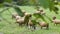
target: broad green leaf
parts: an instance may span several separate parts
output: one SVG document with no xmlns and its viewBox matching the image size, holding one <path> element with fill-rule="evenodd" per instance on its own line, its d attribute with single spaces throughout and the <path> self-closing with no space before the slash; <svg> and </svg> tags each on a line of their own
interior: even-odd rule
<svg viewBox="0 0 60 34">
<path fill-rule="evenodd" d="M 23 17 L 24 15 L 19 7 L 14 7 L 15 10 L 19 15 Z"/>
<path fill-rule="evenodd" d="M 40 18 L 44 21 L 47 22 L 44 17 L 45 16 L 43 16 L 39 14 L 33 14 L 34 17 L 36 17 L 36 19 Z"/>
<path fill-rule="evenodd" d="M 54 7 L 53 11 L 57 14 L 58 14 L 58 10 L 60 10 L 56 7 Z"/>
</svg>

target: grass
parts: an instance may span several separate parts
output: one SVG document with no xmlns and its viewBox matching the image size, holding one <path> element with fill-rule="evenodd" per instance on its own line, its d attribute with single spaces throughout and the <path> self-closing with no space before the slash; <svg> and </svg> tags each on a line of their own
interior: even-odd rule
<svg viewBox="0 0 60 34">
<path fill-rule="evenodd" d="M 3 33 L 3 34 L 60 34 L 60 25 L 58 25 L 56 26 L 48 20 L 46 16 L 43 17 L 46 19 L 47 22 L 49 23 L 49 30 L 40 29 L 40 26 L 39 29 L 36 30 L 35 31 L 28 30 L 28 28 L 25 27 L 25 26 L 21 27 L 17 23 L 16 24 L 14 19 L 13 20 L 11 19 L 11 13 L 16 12 L 11 6 L 9 10 L 5 10 L 4 12 L 0 13 L 0 18 L 2 18 L 2 21 L 0 22 L 0 33 Z M 60 19 L 60 16 L 59 15 L 60 15 L 60 10 L 58 11 L 59 13 L 58 15 L 54 13 L 53 11 L 51 12 L 48 9 L 44 9 L 45 12 L 46 12 L 46 14 L 49 18 L 52 19 L 52 16 L 55 15 L 57 17 L 57 19 Z M 32 13 L 36 11 L 32 6 L 20 6 L 20 7 L 22 10 L 26 10 L 27 12 Z M 0 10 L 2 10 L 3 8 L 0 8 Z M 10 13 L 10 12 L 12 12 Z M 59 9 L 60 9 L 60 8 Z M 1 12 L 1 11 L 0 11 Z M 41 20 L 42 20 L 42 19 Z"/>
</svg>

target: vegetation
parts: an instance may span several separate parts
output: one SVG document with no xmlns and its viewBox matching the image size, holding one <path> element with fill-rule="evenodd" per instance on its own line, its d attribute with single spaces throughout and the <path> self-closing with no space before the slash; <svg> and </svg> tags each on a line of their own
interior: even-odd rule
<svg viewBox="0 0 60 34">
<path fill-rule="evenodd" d="M 58 18 L 56 19 L 60 19 L 60 2 L 55 2 L 55 0 L 51 1 L 53 0 L 1 0 L 0 3 L 0 33 L 7 34 L 60 34 L 60 29 L 59 25 L 60 27 L 59 23 L 56 27 L 52 21 L 52 17 L 55 16 Z M 20 27 L 18 23 L 14 23 L 17 21 L 14 19 L 12 19 L 12 13 L 16 12 L 17 14 L 18 12 L 19 16 L 23 17 L 24 16 L 22 12 L 22 10 L 26 10 L 27 13 L 33 14 L 32 19 L 37 21 L 38 22 L 42 21 L 43 22 L 49 23 L 49 30 L 41 29 L 40 27 L 42 26 L 37 25 L 37 29 L 33 31 L 30 31 L 32 30 L 27 28 L 29 27 L 23 26 L 21 28 L 21 25 Z M 43 9 L 43 10 L 45 13 L 45 15 L 41 15 L 37 14 L 37 15 L 34 14 L 35 12 L 41 10 L 39 9 Z M 36 24 L 34 20 L 33 22 Z M 56 0 L 56 1 L 57 1 L 58 0 Z"/>
<path fill-rule="evenodd" d="M 29 31 L 27 27 L 26 29 L 25 25 L 24 27 L 20 27 L 17 23 L 14 22 L 16 21 L 11 19 L 11 14 L 12 12 L 16 12 L 15 11 L 11 6 L 9 9 L 4 11 L 5 12 L 0 13 L 1 17 L 0 15 L 0 18 L 4 19 L 0 22 L 0 32 L 4 33 L 5 34 L 14 34 L 12 33 L 17 34 L 53 34 L 54 33 L 59 34 L 60 30 L 59 26 L 60 26 L 60 25 L 59 25 L 55 26 L 52 22 L 48 21 L 50 20 L 46 18 L 49 17 L 51 20 L 52 18 L 52 16 L 55 15 L 56 15 L 57 19 L 60 19 L 59 15 L 57 15 L 53 12 L 51 12 L 47 9 L 44 9 L 46 13 L 47 17 L 45 15 L 44 18 L 49 24 L 49 30 L 40 29 L 40 25 L 38 29 L 32 32 L 30 29 Z M 23 10 L 23 9 L 30 13 L 33 13 L 36 11 L 34 10 L 36 9 L 32 8 L 32 6 L 20 6 L 21 10 Z M 40 19 L 39 22 L 41 20 L 42 21 L 44 20 Z M 1 8 L 1 11 L 0 12 L 1 12 L 3 8 Z M 31 7 L 32 9 L 30 9 Z M 28 9 L 27 10 L 27 8 L 28 8 Z M 60 9 L 60 8 L 59 7 L 59 9 Z M 31 12 L 31 11 L 32 11 L 33 12 Z M 59 12 L 59 11 L 58 10 L 58 12 Z M 54 15 L 52 15 L 52 14 L 53 14 Z M 11 12 L 11 13 L 10 13 L 10 12 Z"/>
</svg>

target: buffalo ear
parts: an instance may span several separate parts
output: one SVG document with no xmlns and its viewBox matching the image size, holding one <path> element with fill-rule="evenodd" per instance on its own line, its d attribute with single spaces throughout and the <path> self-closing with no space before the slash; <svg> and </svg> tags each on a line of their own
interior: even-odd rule
<svg viewBox="0 0 60 34">
<path fill-rule="evenodd" d="M 32 17 L 32 15 L 29 16 Z"/>
<path fill-rule="evenodd" d="M 56 16 L 53 16 L 53 19 L 56 19 Z"/>
</svg>

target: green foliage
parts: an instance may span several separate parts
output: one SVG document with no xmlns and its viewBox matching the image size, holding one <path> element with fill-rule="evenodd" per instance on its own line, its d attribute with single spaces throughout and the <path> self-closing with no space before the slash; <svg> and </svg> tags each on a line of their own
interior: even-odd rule
<svg viewBox="0 0 60 34">
<path fill-rule="evenodd" d="M 14 7 L 15 10 L 19 15 L 23 17 L 24 15 L 19 7 Z"/>
<path fill-rule="evenodd" d="M 4 0 L 4 2 L 8 2 L 11 3 L 13 1 L 11 0 Z"/>
<path fill-rule="evenodd" d="M 38 0 L 29 0 L 29 4 L 31 5 L 35 5 L 34 6 L 38 4 L 38 2 L 37 4 Z"/>
<path fill-rule="evenodd" d="M 0 32 L 2 32 L 3 34 L 60 34 L 60 25 L 58 24 L 56 27 L 53 23 L 50 22 L 48 19 L 48 18 L 46 18 L 46 21 L 48 21 L 49 24 L 49 30 L 46 30 L 43 28 L 43 29 L 40 29 L 40 26 L 37 26 L 37 29 L 33 31 L 31 31 L 31 29 L 29 29 L 27 27 L 24 26 L 23 27 L 21 27 L 17 23 L 16 24 L 14 19 L 13 20 L 11 19 L 11 14 L 8 12 L 8 10 L 4 11 L 2 14 L 0 13 L 0 14 L 3 18 L 5 18 L 6 20 L 3 19 L 3 21 L 2 22 L 0 22 Z M 51 17 L 56 14 L 54 12 L 51 12 L 48 9 L 46 9 L 44 11 L 47 10 L 46 15 L 51 18 L 50 19 L 52 19 Z M 31 7 L 31 9 L 28 8 L 26 8 L 27 6 L 24 7 L 24 6 L 21 6 L 21 9 L 24 9 L 27 10 L 30 13 L 31 12 L 32 13 L 32 11 L 35 11 L 35 10 L 32 10 L 33 7 Z M 11 13 L 12 12 L 12 13 L 16 11 L 14 9 L 11 8 L 9 9 Z M 59 15 L 56 15 L 57 19 L 60 19 L 60 16 Z M 60 13 L 60 11 L 59 12 Z M 6 21 L 6 20 L 8 20 Z M 9 22 L 11 22 L 9 23 Z M 30 6 L 29 6 L 30 7 Z M 8 21 L 8 22 L 7 22 Z"/>
<path fill-rule="evenodd" d="M 40 6 L 35 6 L 35 9 L 39 10 L 40 8 Z"/>
<path fill-rule="evenodd" d="M 60 6 L 60 2 L 58 2 L 59 7 Z"/>
<path fill-rule="evenodd" d="M 0 0 L 0 3 L 3 3 L 4 1 L 5 0 Z"/>
<path fill-rule="evenodd" d="M 49 1 L 49 7 L 50 11 L 52 11 L 54 7 L 54 2 L 53 1 Z"/>
<path fill-rule="evenodd" d="M 0 6 L 0 8 L 5 6 L 1 3 Z"/>
<path fill-rule="evenodd" d="M 49 7 L 50 11 L 54 11 L 57 15 L 58 14 L 58 10 L 60 10 L 56 7 L 54 6 L 58 4 L 58 2 L 53 2 L 55 1 L 51 0 L 49 4 Z"/>
<path fill-rule="evenodd" d="M 25 5 L 29 5 L 28 2 L 30 0 L 18 0 L 17 4 L 21 6 L 22 4 L 22 6 Z"/>
<path fill-rule="evenodd" d="M 57 14 L 58 14 L 58 10 L 60 10 L 56 7 L 54 7 L 53 11 Z"/>
<path fill-rule="evenodd" d="M 32 21 L 31 19 L 32 23 L 36 25 L 37 24 L 39 23 L 35 20 L 33 18 Z"/>
<path fill-rule="evenodd" d="M 39 0 L 40 5 L 45 8 L 48 8 L 49 6 L 49 2 L 51 1 L 47 0 Z"/>
<path fill-rule="evenodd" d="M 40 19 L 41 19 L 46 22 L 47 22 L 44 17 L 43 15 L 37 14 L 33 14 L 33 15 L 35 18 L 35 20 Z"/>
</svg>

